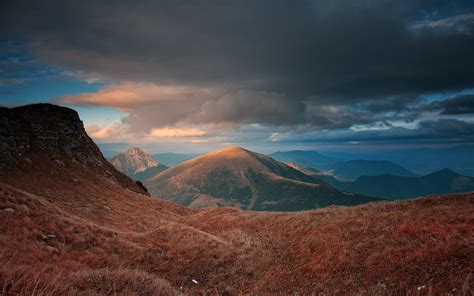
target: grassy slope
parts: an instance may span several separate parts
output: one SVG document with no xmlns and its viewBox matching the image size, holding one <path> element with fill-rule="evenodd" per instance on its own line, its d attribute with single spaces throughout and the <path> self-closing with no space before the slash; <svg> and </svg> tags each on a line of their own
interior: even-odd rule
<svg viewBox="0 0 474 296">
<path fill-rule="evenodd" d="M 236 206 L 245 209 L 279 211 L 292 211 L 313 209 L 334 204 L 345 205 L 351 205 L 374 201 L 379 199 L 346 194 L 339 191 L 322 182 L 316 181 L 312 178 L 284 164 L 264 155 L 256 153 L 237 147 L 230 147 L 190 160 L 166 170 L 151 178 L 146 180 L 145 184 L 152 194 L 189 206 L 197 207 L 202 205 L 206 206 L 215 205 Z"/>
<path fill-rule="evenodd" d="M 473 285 L 474 239 L 474 195 L 464 195 L 426 198 L 412 201 L 377 203 L 353 207 L 334 207 L 313 211 L 295 213 L 249 212 L 228 208 L 195 210 L 188 209 L 163 201 L 134 193 L 104 180 L 103 177 L 74 167 L 74 182 L 66 169 L 58 175 L 39 173 L 34 171 L 13 173 L 3 177 L 0 186 L 0 209 L 13 208 L 15 213 L 0 211 L 0 290 L 23 294 L 39 293 L 52 294 L 70 293 L 127 294 L 136 291 L 147 295 L 176 293 L 182 287 L 184 293 L 202 292 L 215 293 L 290 293 L 296 291 L 304 293 L 317 292 L 352 294 L 356 292 L 375 294 L 405 293 L 417 295 L 419 286 L 422 293 L 446 293 L 454 290 L 468 292 Z M 56 238 L 44 241 L 41 235 L 54 234 Z"/>
</svg>

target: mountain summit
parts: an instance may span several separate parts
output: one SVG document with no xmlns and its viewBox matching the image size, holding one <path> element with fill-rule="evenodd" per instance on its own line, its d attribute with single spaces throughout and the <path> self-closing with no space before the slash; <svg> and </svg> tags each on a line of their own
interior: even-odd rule
<svg viewBox="0 0 474 296">
<path fill-rule="evenodd" d="M 232 146 L 190 160 L 168 169 L 146 180 L 145 183 L 153 195 L 171 200 L 186 205 L 194 207 L 229 206 L 254 210 L 289 211 L 312 209 L 336 204 L 345 205 L 359 204 L 377 200 L 377 199 L 344 193 L 335 189 L 323 182 L 318 181 L 287 165 L 277 161 L 265 155 L 253 152 L 240 147 Z"/>
<path fill-rule="evenodd" d="M 117 169 L 130 177 L 134 179 L 141 180 L 154 175 L 168 168 L 168 167 L 161 164 L 153 159 L 151 155 L 136 147 L 134 147 L 109 159 L 110 163 Z"/>
<path fill-rule="evenodd" d="M 151 156 L 139 148 L 136 147 L 129 149 L 125 152 L 111 158 L 110 157 L 110 162 L 119 170 L 126 174 L 135 174 L 146 170 L 152 167 L 158 166 L 158 162 L 154 160 Z"/>
</svg>

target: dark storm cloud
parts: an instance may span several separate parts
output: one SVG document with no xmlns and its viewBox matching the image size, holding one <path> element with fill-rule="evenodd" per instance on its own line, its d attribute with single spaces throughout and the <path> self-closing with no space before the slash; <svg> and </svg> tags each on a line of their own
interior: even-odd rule
<svg viewBox="0 0 474 296">
<path fill-rule="evenodd" d="M 36 2 L 16 0 L 8 3 L 2 9 L 3 27 L 12 32 L 23 33 L 35 41 L 35 49 L 52 61 L 85 69 L 123 79 L 153 80 L 162 83 L 210 84 L 223 83 L 253 86 L 265 91 L 282 92 L 294 98 L 317 96 L 318 100 L 347 102 L 362 98 L 460 89 L 473 86 L 474 60 L 472 53 L 474 42 L 472 27 L 466 27 L 464 31 L 454 30 L 437 33 L 436 26 L 428 27 L 429 21 L 424 19 L 423 28 L 415 23 L 420 17 L 421 1 L 194 1 L 142 1 L 138 3 L 127 1 L 44 1 Z"/>
<path fill-rule="evenodd" d="M 439 92 L 455 92 L 474 87 L 474 35 L 472 3 L 460 1 L 447 3 L 442 1 L 429 2 L 423 1 L 375 0 L 353 1 L 284 0 L 224 1 L 74 1 L 60 0 L 30 1 L 17 0 L 1 2 L 0 22 L 3 33 L 28 38 L 31 50 L 44 59 L 56 64 L 128 82 L 123 88 L 139 83 L 149 83 L 161 86 L 183 86 L 193 91 L 203 88 L 219 89 L 215 92 L 204 92 L 197 100 L 185 92 L 177 101 L 160 99 L 161 91 L 137 91 L 126 104 L 130 116 L 124 120 L 139 130 L 181 122 L 192 124 L 214 124 L 218 123 L 245 124 L 257 123 L 269 126 L 305 126 L 310 129 L 328 129 L 347 128 L 355 124 L 366 124 L 394 119 L 415 120 L 422 112 L 418 97 Z M 466 114 L 472 110 L 472 102 L 465 100 L 430 106 L 444 114 Z M 108 91 L 98 97 L 67 97 L 69 103 L 115 104 Z M 150 94 L 145 105 L 137 98 L 142 93 Z M 127 93 L 135 92 L 129 87 Z M 154 94 L 158 99 L 153 103 Z"/>
<path fill-rule="evenodd" d="M 320 143 L 325 142 L 356 143 L 374 141 L 380 142 L 387 141 L 395 141 L 405 143 L 412 141 L 432 143 L 447 142 L 459 143 L 474 142 L 474 123 L 468 123 L 463 121 L 452 119 L 441 119 L 439 120 L 429 120 L 420 122 L 418 128 L 392 127 L 388 129 L 353 131 L 345 130 L 329 131 L 313 133 L 309 133 L 298 135 L 292 134 L 282 135 L 275 138 L 279 138 L 278 142 L 293 143 Z"/>
<path fill-rule="evenodd" d="M 437 104 L 442 110 L 441 114 L 446 115 L 455 115 L 470 114 L 474 114 L 474 95 L 462 95 L 464 96 L 459 96 L 453 99 L 448 100 L 440 102 Z"/>
</svg>

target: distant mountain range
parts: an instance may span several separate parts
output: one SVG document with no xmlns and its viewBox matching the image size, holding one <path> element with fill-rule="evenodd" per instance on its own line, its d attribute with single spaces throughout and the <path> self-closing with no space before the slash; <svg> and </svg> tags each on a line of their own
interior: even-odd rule
<svg viewBox="0 0 474 296">
<path fill-rule="evenodd" d="M 352 153 L 333 151 L 317 151 L 320 155 L 331 158 L 333 161 L 338 162 L 361 159 L 372 160 L 386 160 L 397 164 L 419 175 L 426 175 L 440 170 L 445 168 L 449 168 L 461 174 L 469 176 L 474 176 L 474 144 L 465 144 L 446 148 L 423 148 L 396 150 L 361 152 L 352 152 Z M 318 168 L 316 164 L 312 166 Z M 304 151 L 307 152 L 316 152 L 314 151 Z M 323 165 L 318 167 L 325 168 Z"/>
<path fill-rule="evenodd" d="M 474 144 L 468 145 L 460 145 L 448 148 L 432 149 L 427 148 L 415 149 L 381 152 L 373 153 L 372 158 L 373 159 L 377 158 L 392 161 L 421 175 L 425 175 L 445 168 L 449 168 L 461 174 L 474 177 Z"/>
<path fill-rule="evenodd" d="M 324 182 L 319 181 L 265 155 L 256 153 L 239 147 L 228 147 L 187 161 L 166 170 L 153 177 L 146 179 L 144 183 L 153 195 L 193 207 L 228 206 L 254 210 L 283 211 L 292 211 L 312 209 L 333 205 L 353 205 L 376 201 L 381 199 L 345 193 L 333 188 Z"/>
<path fill-rule="evenodd" d="M 360 159 L 341 161 L 331 157 L 325 156 L 315 151 L 306 151 L 294 150 L 296 151 L 278 152 L 269 155 L 277 160 L 285 162 L 289 162 L 301 167 L 315 169 L 322 171 L 335 176 L 340 179 L 349 180 L 354 180 L 361 176 L 373 176 L 385 174 L 390 174 L 400 176 L 407 176 L 411 177 L 416 176 L 416 174 L 392 162 L 383 160 L 368 160 Z"/>
<path fill-rule="evenodd" d="M 152 155 L 153 158 L 162 164 L 167 166 L 170 167 L 174 166 L 182 162 L 192 159 L 201 155 L 203 154 L 195 153 L 186 154 L 172 153 L 158 153 L 160 154 L 156 154 Z"/>
<path fill-rule="evenodd" d="M 330 168 L 333 164 L 337 163 L 337 159 L 331 157 L 325 156 L 318 152 L 314 151 L 293 150 L 293 151 L 280 152 L 276 152 L 269 155 L 271 157 L 276 160 L 287 163 L 289 162 L 294 163 L 300 166 L 307 167 L 315 168 L 320 170 L 324 170 Z"/>
<path fill-rule="evenodd" d="M 315 179 L 323 181 L 342 191 L 388 199 L 406 199 L 429 195 L 439 195 L 449 193 L 471 192 L 474 191 L 474 178 L 461 175 L 449 169 L 444 169 L 437 172 L 420 177 L 404 177 L 387 174 L 375 176 L 362 176 L 353 181 L 342 181 L 330 175 L 317 173 L 311 174 Z M 308 172 L 307 167 L 304 171 Z"/>
<path fill-rule="evenodd" d="M 160 172 L 168 168 L 168 167 L 160 163 L 155 160 L 148 154 L 139 148 L 134 147 L 124 152 L 110 158 L 109 161 L 118 170 L 122 172 L 133 179 L 138 180 L 143 180 L 150 177 L 155 175 Z"/>
<path fill-rule="evenodd" d="M 329 168 L 328 172 L 337 177 L 341 179 L 350 180 L 354 180 L 362 176 L 374 176 L 386 174 L 389 174 L 397 176 L 412 177 L 418 176 L 410 171 L 392 162 L 388 161 L 366 160 L 359 159 L 357 160 L 352 160 L 341 162 L 336 163 Z"/>
</svg>

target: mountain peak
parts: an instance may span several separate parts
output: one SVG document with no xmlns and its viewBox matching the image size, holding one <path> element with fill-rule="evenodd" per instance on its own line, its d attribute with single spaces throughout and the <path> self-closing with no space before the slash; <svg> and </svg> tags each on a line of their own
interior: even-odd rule
<svg viewBox="0 0 474 296">
<path fill-rule="evenodd" d="M 220 157 L 229 158 L 238 158 L 247 157 L 252 155 L 256 155 L 257 153 L 252 152 L 248 150 L 238 146 L 229 146 L 222 149 L 211 152 L 207 154 L 203 155 L 203 157 L 210 158 L 217 157 L 222 158 Z"/>
<path fill-rule="evenodd" d="M 114 169 L 103 156 L 98 147 L 87 134 L 77 112 L 69 108 L 48 104 L 34 104 L 12 108 L 0 108 L 0 173 L 7 175 L 14 175 L 14 172 L 22 172 L 23 176 L 34 168 L 35 172 L 43 169 L 49 171 L 51 176 L 61 169 L 65 172 L 82 171 L 90 175 L 97 174 L 110 182 L 118 184 L 133 191 L 143 193 L 142 189 L 131 180 Z"/>
<path fill-rule="evenodd" d="M 215 153 L 228 153 L 243 152 L 247 152 L 249 151 L 239 146 L 229 146 L 222 149 L 215 151 Z"/>
<path fill-rule="evenodd" d="M 130 176 L 140 172 L 143 172 L 148 169 L 159 166 L 158 162 L 152 158 L 153 157 L 141 149 L 137 147 L 133 147 L 122 153 L 110 158 L 109 161 L 114 165 L 116 169 Z"/>
<path fill-rule="evenodd" d="M 146 185 L 153 195 L 193 207 L 216 206 L 227 206 L 255 210 L 296 210 L 309 209 L 331 204 L 355 204 L 375 199 L 345 194 L 334 189 L 325 183 L 317 181 L 311 177 L 265 155 L 254 152 L 235 146 L 231 146 L 196 158 L 179 164 L 145 180 Z"/>
<path fill-rule="evenodd" d="M 450 177 L 461 176 L 458 173 L 448 168 L 445 168 L 438 171 L 432 173 L 426 176 L 435 176 Z"/>
<path fill-rule="evenodd" d="M 145 154 L 147 153 L 140 148 L 138 147 L 134 147 L 129 149 L 124 153 L 129 154 Z"/>
</svg>

